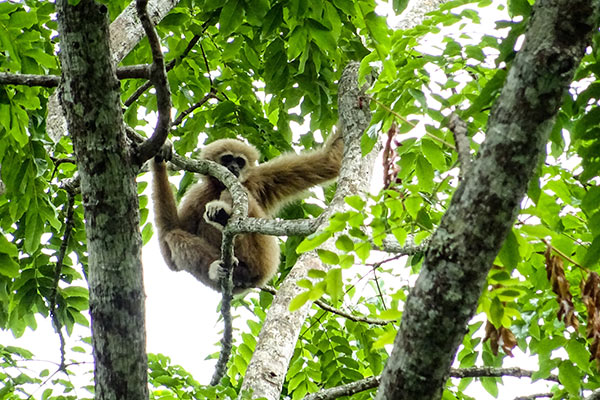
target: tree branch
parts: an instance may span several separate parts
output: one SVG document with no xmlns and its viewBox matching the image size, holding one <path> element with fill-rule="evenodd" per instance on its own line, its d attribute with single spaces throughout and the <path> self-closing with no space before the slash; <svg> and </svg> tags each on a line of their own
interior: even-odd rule
<svg viewBox="0 0 600 400">
<path fill-rule="evenodd" d="M 50 299 L 49 311 L 55 331 L 58 334 L 60 342 L 60 350 L 61 358 L 58 370 L 65 371 L 65 341 L 62 332 L 62 325 L 58 319 L 57 310 L 58 288 L 62 270 L 63 262 L 66 255 L 69 240 L 73 229 L 74 223 L 73 219 L 74 209 L 75 193 L 71 190 L 67 189 L 68 199 L 65 215 L 65 229 L 62 242 L 58 252 L 54 278 L 52 289 L 49 299 Z"/>
<path fill-rule="evenodd" d="M 119 64 L 122 60 L 138 43 L 144 35 L 144 31 L 138 19 L 137 15 L 135 2 L 132 1 L 109 26 L 110 52 L 113 65 Z M 56 142 L 67 133 L 67 125 L 64 112 L 58 98 L 58 91 L 56 91 L 49 97 L 48 110 L 48 114 L 46 121 L 48 135 Z M 171 10 L 179 0 L 150 0 L 148 6 L 151 10 L 150 15 L 153 23 L 155 24 L 161 21 Z"/>
<path fill-rule="evenodd" d="M 449 118 L 448 127 L 454 136 L 455 144 L 458 156 L 461 166 L 459 174 L 461 179 L 468 174 L 471 164 L 470 146 L 467 134 L 467 124 L 456 113 L 452 113 Z"/>
<path fill-rule="evenodd" d="M 150 71 L 151 79 L 156 91 L 158 118 L 153 136 L 137 148 L 136 161 L 139 166 L 156 154 L 166 141 L 170 127 L 171 97 L 163 56 L 160 46 L 160 41 L 157 33 L 147 11 L 147 6 L 148 0 L 136 0 L 136 6 L 139 18 L 149 40 L 153 61 Z"/>
<path fill-rule="evenodd" d="M 313 303 L 322 309 L 331 313 L 356 322 L 361 322 L 374 325 L 379 325 L 383 326 L 396 321 L 390 320 L 386 320 L 374 319 L 352 314 L 333 307 L 321 300 L 317 300 Z M 273 295 L 277 295 L 277 290 L 273 287 L 267 286 L 260 289 Z"/>
<path fill-rule="evenodd" d="M 59 86 L 61 76 L 57 75 L 40 75 L 0 72 L 0 84 L 7 85 L 37 86 L 50 88 Z M 135 65 L 120 67 L 117 70 L 117 79 L 150 79 L 150 66 L 145 64 L 141 64 L 139 65 Z"/>
<path fill-rule="evenodd" d="M 282 284 L 271 305 L 270 310 L 263 325 L 255 351 L 249 365 L 240 392 L 253 391 L 252 398 L 265 397 L 270 400 L 279 399 L 285 376 L 301 327 L 311 305 L 310 301 L 293 313 L 289 313 L 289 303 L 303 290 L 296 284 L 298 280 L 307 278 L 309 269 L 320 269 L 324 268 L 315 252 L 307 252 L 300 257 Z M 344 71 L 339 83 L 338 101 L 339 125 L 343 135 L 344 145 L 344 154 L 336 193 L 330 205 L 322 214 L 323 221 L 327 221 L 334 212 L 340 211 L 345 207 L 344 198 L 352 194 L 358 194 L 367 190 L 376 149 L 364 158 L 360 146 L 360 138 L 370 123 L 370 112 L 368 100 L 364 95 L 364 88 L 358 88 L 358 63 L 351 63 Z"/>
<path fill-rule="evenodd" d="M 514 59 L 503 88 L 491 111 L 485 140 L 480 149 L 479 156 L 452 197 L 450 204 L 431 240 L 418 278 L 407 299 L 395 346 L 383 372 L 377 399 L 439 399 L 457 349 L 465 334 L 465 327 L 475 311 L 490 268 L 516 218 L 520 203 L 546 144 L 563 96 L 583 55 L 598 21 L 598 2 L 590 0 L 540 0 L 535 3 L 523 46 Z"/>
<path fill-rule="evenodd" d="M 330 400 L 345 396 L 350 396 L 360 392 L 376 388 L 380 383 L 381 376 L 374 376 L 339 386 L 322 390 L 305 396 L 303 400 Z M 472 368 L 454 369 L 450 369 L 450 377 L 459 379 L 468 378 L 497 377 L 531 378 L 536 371 L 530 371 L 515 367 L 511 368 L 473 367 Z M 555 382 L 559 382 L 557 375 L 551 375 L 544 380 Z M 534 396 L 542 397 L 546 395 L 543 394 Z M 589 398 L 588 400 L 597 400 Z"/>
</svg>

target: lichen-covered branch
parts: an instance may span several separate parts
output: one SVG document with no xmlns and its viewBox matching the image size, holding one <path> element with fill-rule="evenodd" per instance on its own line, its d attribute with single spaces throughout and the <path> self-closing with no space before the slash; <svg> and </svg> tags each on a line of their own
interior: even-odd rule
<svg viewBox="0 0 600 400">
<path fill-rule="evenodd" d="M 311 305 L 310 301 L 293 313 L 289 313 L 289 303 L 303 290 L 296 284 L 298 280 L 306 278 L 310 269 L 323 269 L 324 267 L 314 252 L 307 252 L 300 257 L 282 284 L 274 299 L 262 328 L 256 348 L 247 370 L 242 387 L 242 392 L 251 391 L 253 398 L 264 397 L 270 400 L 279 399 L 284 380 L 300 329 Z M 369 105 L 362 89 L 358 85 L 358 63 L 351 63 L 344 71 L 340 80 L 338 96 L 339 125 L 344 138 L 344 154 L 336 193 L 330 205 L 323 213 L 324 222 L 335 212 L 342 210 L 344 206 L 344 198 L 352 194 L 360 194 L 367 190 L 376 151 L 365 157 L 361 156 L 360 139 L 370 122 L 370 114 Z"/>
</svg>

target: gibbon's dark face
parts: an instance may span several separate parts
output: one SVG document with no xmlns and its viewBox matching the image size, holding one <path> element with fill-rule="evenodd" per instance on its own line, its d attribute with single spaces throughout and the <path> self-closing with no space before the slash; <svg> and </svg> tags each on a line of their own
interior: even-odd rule
<svg viewBox="0 0 600 400">
<path fill-rule="evenodd" d="M 230 154 L 224 154 L 220 156 L 220 164 L 225 167 L 233 174 L 238 178 L 246 165 L 246 161 L 243 157 Z"/>
</svg>

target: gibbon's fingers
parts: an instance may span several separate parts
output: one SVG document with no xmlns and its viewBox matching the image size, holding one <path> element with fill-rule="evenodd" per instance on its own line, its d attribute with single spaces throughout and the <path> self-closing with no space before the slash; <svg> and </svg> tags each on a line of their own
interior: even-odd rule
<svg viewBox="0 0 600 400">
<path fill-rule="evenodd" d="M 171 160 L 173 152 L 173 147 L 171 142 L 167 139 L 165 142 L 158 151 L 154 158 L 155 162 L 158 162 L 167 161 Z"/>
<path fill-rule="evenodd" d="M 230 204 L 220 200 L 215 200 L 206 204 L 204 216 L 205 221 L 209 224 L 222 231 L 225 226 L 229 220 L 232 212 L 232 208 Z"/>
<path fill-rule="evenodd" d="M 218 283 L 221 279 L 226 277 L 226 273 L 222 260 L 218 260 L 213 262 L 210 266 L 208 275 L 210 279 Z M 239 264 L 238 259 L 234 256 L 232 260 L 234 270 Z"/>
</svg>

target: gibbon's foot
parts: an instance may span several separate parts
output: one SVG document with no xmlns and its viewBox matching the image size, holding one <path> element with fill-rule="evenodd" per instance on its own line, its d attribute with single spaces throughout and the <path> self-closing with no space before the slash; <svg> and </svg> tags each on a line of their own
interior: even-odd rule
<svg viewBox="0 0 600 400">
<path fill-rule="evenodd" d="M 206 204 L 204 216 L 205 221 L 209 224 L 222 231 L 225 226 L 230 218 L 232 211 L 232 207 L 227 203 L 223 201 L 219 200 L 215 200 Z"/>
<path fill-rule="evenodd" d="M 173 151 L 172 143 L 167 139 L 163 145 L 161 147 L 155 156 L 155 162 L 160 163 L 164 161 L 168 161 L 171 160 Z"/>
<path fill-rule="evenodd" d="M 221 260 L 217 260 L 210 264 L 208 275 L 211 280 L 218 282 L 222 279 L 226 277 L 226 271 Z M 234 256 L 232 260 L 233 262 L 232 268 L 235 269 L 239 263 L 238 259 Z"/>
</svg>

